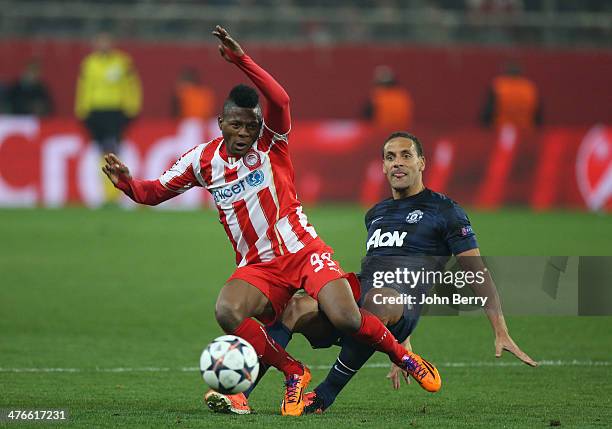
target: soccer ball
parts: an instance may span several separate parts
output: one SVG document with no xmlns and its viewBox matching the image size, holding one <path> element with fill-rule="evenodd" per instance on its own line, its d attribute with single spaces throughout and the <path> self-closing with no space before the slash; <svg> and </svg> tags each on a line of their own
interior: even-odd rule
<svg viewBox="0 0 612 429">
<path fill-rule="evenodd" d="M 257 378 L 259 370 L 259 364 L 257 355 L 253 347 L 245 340 L 239 337 L 231 335 L 226 335 L 217 338 L 205 348 L 201 355 L 200 362 L 200 368 L 203 379 L 213 390 L 225 394 L 234 394 L 243 392 L 249 388 Z"/>
</svg>

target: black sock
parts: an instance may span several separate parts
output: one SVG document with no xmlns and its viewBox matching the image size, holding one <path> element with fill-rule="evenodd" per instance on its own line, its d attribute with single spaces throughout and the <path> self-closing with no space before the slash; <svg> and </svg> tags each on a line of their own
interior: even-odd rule
<svg viewBox="0 0 612 429">
<path fill-rule="evenodd" d="M 373 348 L 350 337 L 344 337 L 341 350 L 339 356 L 329 372 L 325 380 L 318 385 L 315 389 L 316 394 L 323 402 L 324 408 L 328 408 L 335 400 L 340 391 L 346 386 L 353 376 L 367 361 L 375 351 Z"/>
<path fill-rule="evenodd" d="M 369 346 L 352 338 L 347 336 L 342 338 L 342 348 L 338 358 L 330 370 L 325 380 L 318 385 L 315 389 L 316 394 L 322 401 L 324 405 L 324 409 L 332 405 L 340 391 L 344 388 L 356 373 L 367 361 L 373 354 L 375 350 Z M 414 328 L 415 324 L 407 325 L 407 320 L 403 317 L 395 324 L 388 327 L 390 331 L 399 341 L 404 341 Z"/>
<path fill-rule="evenodd" d="M 272 325 L 269 325 L 265 327 L 267 334 L 273 339 L 280 345 L 284 348 L 288 345 L 292 337 L 292 333 L 282 322 L 278 321 Z M 269 367 L 260 360 L 260 364 L 258 376 L 256 380 L 243 394 L 248 398 L 250 394 L 255 388 L 267 371 Z"/>
</svg>

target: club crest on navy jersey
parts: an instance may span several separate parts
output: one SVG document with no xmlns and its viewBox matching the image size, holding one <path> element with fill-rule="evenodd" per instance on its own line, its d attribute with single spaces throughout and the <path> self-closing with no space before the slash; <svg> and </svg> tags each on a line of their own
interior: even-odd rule
<svg viewBox="0 0 612 429">
<path fill-rule="evenodd" d="M 242 159 L 245 166 L 251 170 L 253 170 L 257 168 L 261 165 L 261 158 L 259 154 L 255 151 L 251 149 L 244 155 Z"/>
<path fill-rule="evenodd" d="M 406 217 L 406 222 L 410 224 L 414 224 L 420 221 L 422 218 L 424 214 L 421 210 L 412 210 Z"/>
</svg>

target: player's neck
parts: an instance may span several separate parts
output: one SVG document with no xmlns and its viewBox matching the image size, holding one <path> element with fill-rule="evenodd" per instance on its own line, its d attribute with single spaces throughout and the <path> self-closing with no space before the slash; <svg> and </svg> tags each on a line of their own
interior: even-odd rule
<svg viewBox="0 0 612 429">
<path fill-rule="evenodd" d="M 419 183 L 411 187 L 398 190 L 392 188 L 392 196 L 394 200 L 404 199 L 416 195 L 426 189 L 422 182 Z"/>
</svg>

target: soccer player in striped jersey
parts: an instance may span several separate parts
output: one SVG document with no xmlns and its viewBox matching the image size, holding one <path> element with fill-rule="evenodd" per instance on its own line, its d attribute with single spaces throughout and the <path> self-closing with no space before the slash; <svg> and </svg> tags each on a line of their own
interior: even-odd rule
<svg viewBox="0 0 612 429">
<path fill-rule="evenodd" d="M 308 221 L 296 196 L 293 167 L 289 156 L 288 135 L 290 128 L 289 97 L 281 86 L 249 57 L 224 28 L 217 26 L 213 33 L 220 41 L 219 50 L 224 59 L 238 67 L 256 85 L 267 101 L 263 115 L 255 90 L 245 85 L 233 87 L 218 119 L 222 137 L 197 146 L 186 153 L 157 180 L 136 180 L 131 177 L 128 168 L 113 154 L 108 155 L 103 170 L 114 185 L 139 204 L 156 205 L 194 187 L 205 187 L 212 195 L 219 213 L 220 220 L 235 251 L 237 268 L 220 291 L 215 310 L 216 319 L 225 332 L 241 337 L 251 343 L 264 363 L 277 368 L 285 374 L 285 394 L 280 413 L 286 415 L 302 415 L 304 408 L 304 391 L 311 378 L 310 371 L 286 352 L 255 319 L 267 324 L 279 317 L 295 292 L 301 288 L 319 303 L 322 310 L 335 328 L 353 338 L 387 354 L 392 362 L 414 375 L 427 390 L 436 391 L 441 386 L 440 377 L 435 367 L 423 365 L 423 359 L 399 344 L 382 322 L 368 311 L 358 309 L 355 299 L 355 293 L 340 266 L 333 258 L 333 250 L 325 244 Z"/>
</svg>

